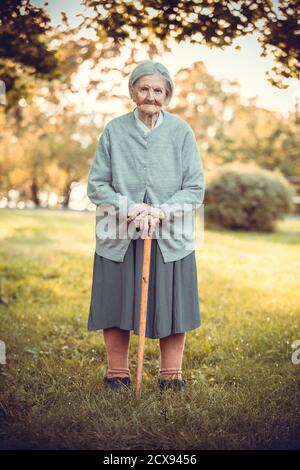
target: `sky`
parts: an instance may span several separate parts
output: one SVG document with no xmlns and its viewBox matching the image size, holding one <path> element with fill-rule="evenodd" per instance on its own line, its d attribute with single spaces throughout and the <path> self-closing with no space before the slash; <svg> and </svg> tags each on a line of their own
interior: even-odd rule
<svg viewBox="0 0 300 470">
<path fill-rule="evenodd" d="M 282 90 L 272 86 L 267 80 L 265 73 L 275 65 L 272 54 L 260 58 L 261 50 L 255 33 L 235 40 L 232 45 L 222 50 L 216 48 L 212 49 L 206 46 L 186 43 L 177 44 L 174 42 L 172 46 L 172 53 L 167 53 L 156 59 L 164 64 L 174 76 L 179 69 L 190 66 L 196 61 L 202 60 L 208 72 L 217 79 L 226 79 L 235 80 L 239 83 L 241 99 L 246 105 L 249 98 L 256 97 L 256 104 L 261 107 L 279 112 L 285 115 L 295 106 L 296 99 L 300 100 L 300 81 L 295 79 L 288 80 L 289 88 Z M 84 10 L 79 0 L 50 0 L 46 8 L 55 24 L 61 20 L 60 11 L 66 12 L 71 25 L 76 25 L 79 21 L 76 15 Z M 46 1 L 32 0 L 31 3 L 37 6 L 42 6 Z M 146 59 L 148 55 L 144 55 L 139 60 Z M 240 45 L 240 49 L 234 48 Z M 276 8 L 276 0 L 274 3 Z"/>
</svg>

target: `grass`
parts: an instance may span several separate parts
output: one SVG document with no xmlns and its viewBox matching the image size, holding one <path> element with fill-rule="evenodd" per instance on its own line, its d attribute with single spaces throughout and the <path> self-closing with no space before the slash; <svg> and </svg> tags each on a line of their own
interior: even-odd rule
<svg viewBox="0 0 300 470">
<path fill-rule="evenodd" d="M 188 333 L 182 366 L 189 388 L 183 393 L 168 391 L 161 395 L 158 390 L 159 340 L 146 339 L 142 399 L 137 401 L 133 390 L 114 394 L 103 388 L 102 379 L 106 369 L 106 352 L 101 332 L 88 332 L 86 328 L 90 295 L 94 246 L 94 214 L 62 211 L 30 210 L 20 211 L 2 209 L 0 215 L 0 268 L 1 272 L 0 301 L 1 326 L 0 337 L 6 344 L 7 364 L 1 365 L 0 430 L 0 447 L 4 449 L 223 449 L 300 449 L 300 365 L 291 363 L 292 343 L 300 337 L 300 288 L 299 284 L 300 248 L 300 221 L 287 219 L 279 223 L 276 233 L 266 234 L 206 230 L 204 246 L 197 252 L 197 261 L 202 326 Z M 131 377 L 135 380 L 138 337 L 132 334 L 130 354 Z"/>
</svg>

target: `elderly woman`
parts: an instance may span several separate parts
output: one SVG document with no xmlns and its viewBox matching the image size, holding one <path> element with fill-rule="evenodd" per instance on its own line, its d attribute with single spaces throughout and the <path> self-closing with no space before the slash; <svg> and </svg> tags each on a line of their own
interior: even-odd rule
<svg viewBox="0 0 300 470">
<path fill-rule="evenodd" d="M 170 101 L 174 92 L 174 86 L 168 70 L 160 63 L 148 60 L 139 63 L 133 70 L 129 78 L 129 93 L 136 106 L 132 111 L 110 120 L 102 132 L 88 177 L 87 195 L 96 206 L 96 247 L 94 257 L 91 299 L 87 330 L 103 330 L 108 362 L 104 383 L 113 389 L 131 385 L 128 357 L 131 330 L 138 336 L 144 237 L 152 235 L 146 330 L 146 338 L 159 338 L 160 354 L 160 365 L 158 383 L 160 390 L 170 387 L 179 391 L 186 387 L 186 381 L 182 376 L 182 361 L 185 342 L 185 333 L 201 325 L 200 316 L 195 249 L 189 230 L 185 230 L 182 236 L 174 236 L 175 221 L 186 212 L 191 213 L 202 204 L 205 190 L 203 167 L 193 131 L 187 122 L 163 109 Z M 104 222 L 108 223 L 108 231 L 103 230 Z M 159 237 L 159 230 L 163 231 L 163 236 Z M 103 214 L 108 211 L 108 217 Z"/>
</svg>

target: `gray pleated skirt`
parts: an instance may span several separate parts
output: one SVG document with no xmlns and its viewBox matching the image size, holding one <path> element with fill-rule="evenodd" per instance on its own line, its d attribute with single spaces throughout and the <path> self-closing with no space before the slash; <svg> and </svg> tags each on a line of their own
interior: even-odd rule
<svg viewBox="0 0 300 470">
<path fill-rule="evenodd" d="M 176 333 L 184 332 L 197 328 L 201 324 L 195 251 L 184 258 L 173 262 L 164 263 L 161 251 L 158 244 L 157 239 L 153 238 L 151 244 L 151 254 L 148 290 L 147 318 L 145 337 L 154 339 L 164 337 Z M 106 259 L 95 252 L 94 256 L 92 285 L 90 306 L 87 330 L 98 330 L 112 327 L 116 327 L 126 330 L 133 330 L 134 334 L 138 336 L 139 328 L 140 304 L 141 296 L 143 253 L 144 240 L 140 238 L 131 240 L 122 263 Z"/>
</svg>

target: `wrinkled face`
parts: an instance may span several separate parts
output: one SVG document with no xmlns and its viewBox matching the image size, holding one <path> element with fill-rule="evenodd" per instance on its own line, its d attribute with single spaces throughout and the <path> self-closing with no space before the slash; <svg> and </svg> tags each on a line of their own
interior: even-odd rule
<svg viewBox="0 0 300 470">
<path fill-rule="evenodd" d="M 142 77 L 135 82 L 133 86 L 133 99 L 137 106 L 140 111 L 147 114 L 154 114 L 159 113 L 167 97 L 167 91 L 164 79 L 158 75 L 147 75 Z"/>
</svg>

